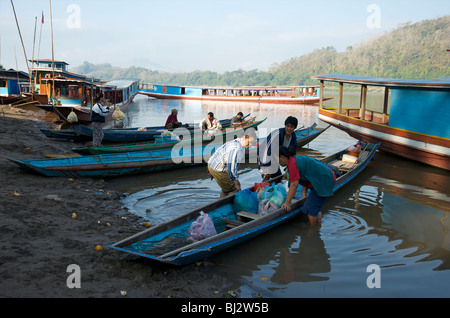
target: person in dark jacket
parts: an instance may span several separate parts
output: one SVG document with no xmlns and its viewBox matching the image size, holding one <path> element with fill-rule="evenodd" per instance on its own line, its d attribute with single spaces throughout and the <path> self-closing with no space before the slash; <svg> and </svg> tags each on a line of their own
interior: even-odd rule
<svg viewBox="0 0 450 318">
<path fill-rule="evenodd" d="M 94 107 L 92 107 L 91 118 L 92 125 L 93 131 L 93 140 L 92 147 L 100 147 L 104 136 L 102 124 L 106 121 L 106 117 L 109 112 L 109 106 L 104 106 L 105 103 L 102 92 L 96 96 Z"/>
<path fill-rule="evenodd" d="M 281 175 L 281 171 L 279 167 L 278 158 L 278 152 L 280 147 L 284 146 L 288 148 L 290 147 L 297 148 L 297 140 L 294 132 L 298 125 L 298 121 L 296 117 L 290 116 L 285 121 L 285 127 L 281 128 L 270 133 L 264 141 L 260 145 L 258 148 L 258 160 L 260 172 L 264 181 L 266 181 L 277 176 Z"/>
</svg>

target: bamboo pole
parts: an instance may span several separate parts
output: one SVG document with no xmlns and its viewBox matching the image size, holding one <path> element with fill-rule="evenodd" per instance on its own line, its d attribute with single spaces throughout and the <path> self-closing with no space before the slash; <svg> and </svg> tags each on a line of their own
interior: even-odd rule
<svg viewBox="0 0 450 318">
<path fill-rule="evenodd" d="M 62 118 L 68 122 L 67 118 L 62 114 L 59 112 L 55 106 L 54 98 L 55 94 L 55 77 L 54 73 L 55 69 L 54 58 L 54 53 L 53 36 L 52 17 L 52 13 L 51 0 L 49 0 L 50 16 L 51 35 L 52 53 L 52 83 L 53 81 L 51 97 L 52 101 L 52 107 L 55 113 Z"/>
<path fill-rule="evenodd" d="M 25 61 L 27 68 L 29 76 L 30 84 L 30 89 L 32 85 L 32 83 L 30 69 L 28 63 L 28 59 L 26 53 L 25 47 L 23 41 L 23 40 L 16 13 L 15 8 L 13 2 L 13 0 L 10 0 L 14 14 L 16 23 L 21 41 L 22 46 L 24 53 Z"/>
<path fill-rule="evenodd" d="M 34 59 L 35 44 L 36 38 L 36 33 L 37 21 L 37 17 L 35 17 L 35 23 L 34 34 L 33 45 L 32 56 L 31 65 L 33 65 Z M 34 94 L 34 87 L 29 88 L 32 89 L 32 94 Z M 35 77 L 35 84 L 36 82 L 36 75 Z"/>
</svg>

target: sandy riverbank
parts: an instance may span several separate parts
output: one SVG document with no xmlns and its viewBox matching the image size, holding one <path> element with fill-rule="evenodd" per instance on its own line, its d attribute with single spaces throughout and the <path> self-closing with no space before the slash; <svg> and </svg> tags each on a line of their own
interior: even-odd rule
<svg viewBox="0 0 450 318">
<path fill-rule="evenodd" d="M 100 178 L 49 178 L 23 170 L 5 158 L 26 159 L 42 158 L 44 154 L 59 154 L 70 151 L 74 143 L 51 140 L 41 133 L 39 129 L 48 127 L 48 122 L 41 119 L 40 112 L 0 105 L 0 239 L 0 297 L 12 298 L 29 297 L 51 298 L 56 297 L 182 297 L 226 297 L 232 283 L 223 276 L 214 264 L 208 262 L 195 264 L 180 268 L 157 264 L 110 249 L 107 245 L 146 229 L 140 219 L 123 209 L 120 200 L 122 195 L 108 185 L 108 181 Z M 66 268 L 71 264 L 77 264 L 81 271 L 81 288 L 68 288 L 66 282 L 69 275 Z M 104 248 L 99 251 L 94 250 L 98 244 Z M 77 216 L 76 220 L 72 218 L 74 212 Z"/>
</svg>

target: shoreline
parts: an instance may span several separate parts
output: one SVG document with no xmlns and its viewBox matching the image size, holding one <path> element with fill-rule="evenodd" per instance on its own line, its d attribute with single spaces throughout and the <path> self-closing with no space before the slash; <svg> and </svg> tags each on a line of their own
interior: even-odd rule
<svg viewBox="0 0 450 318">
<path fill-rule="evenodd" d="M 0 181 L 3 186 L 0 192 L 0 234 L 1 240 L 0 254 L 0 298 L 58 298 L 65 297 L 122 298 L 127 297 L 134 298 L 149 297 L 162 298 L 173 297 L 190 298 L 195 297 L 210 298 L 225 297 L 233 284 L 213 262 L 202 262 L 182 267 L 175 267 L 157 263 L 116 251 L 107 246 L 147 228 L 139 217 L 128 212 L 121 203 L 123 195 L 110 186 L 107 179 L 97 178 L 49 178 L 22 169 L 5 158 L 37 159 L 46 154 L 70 154 L 74 143 L 50 139 L 40 132 L 40 128 L 48 128 L 50 122 L 41 118 L 45 112 L 0 105 Z M 73 271 L 66 271 L 71 264 L 79 265 L 81 275 L 81 288 L 68 288 L 67 280 Z M 103 246 L 101 250 L 94 250 L 97 245 Z"/>
</svg>

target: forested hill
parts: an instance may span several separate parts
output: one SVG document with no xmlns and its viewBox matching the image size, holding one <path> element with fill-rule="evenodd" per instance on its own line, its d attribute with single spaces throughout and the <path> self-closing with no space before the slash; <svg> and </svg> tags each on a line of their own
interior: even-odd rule
<svg viewBox="0 0 450 318">
<path fill-rule="evenodd" d="M 426 20 L 413 24 L 405 24 L 390 32 L 353 47 L 349 46 L 345 52 L 338 52 L 332 47 L 317 49 L 308 54 L 293 58 L 279 64 L 273 64 L 268 71 L 251 70 L 247 71 L 241 69 L 234 71 L 219 73 L 208 71 L 197 71 L 186 73 L 172 73 L 138 67 L 120 68 L 107 64 L 101 64 L 95 65 L 85 61 L 83 65 L 71 69 L 72 72 L 79 73 L 105 80 L 124 78 L 137 78 L 149 83 L 158 83 L 188 85 L 225 85 L 232 86 L 255 85 L 295 85 L 317 83 L 316 79 L 311 81 L 310 76 L 315 74 L 336 73 L 341 73 L 368 76 L 419 79 L 429 79 L 450 76 L 450 52 L 446 52 L 450 47 L 450 16 L 430 20 Z"/>
</svg>

